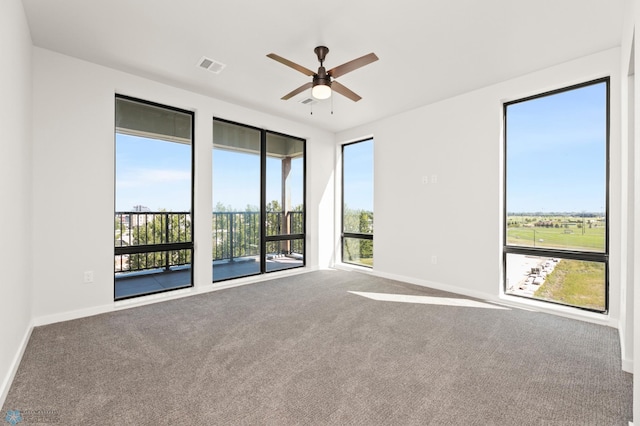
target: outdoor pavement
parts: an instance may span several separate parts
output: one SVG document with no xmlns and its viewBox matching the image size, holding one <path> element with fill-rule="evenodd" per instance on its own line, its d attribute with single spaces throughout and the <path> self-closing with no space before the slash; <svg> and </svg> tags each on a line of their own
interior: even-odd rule
<svg viewBox="0 0 640 426">
<path fill-rule="evenodd" d="M 546 257 L 527 256 L 521 255 L 512 255 L 507 258 L 508 265 L 506 269 L 508 273 L 507 279 L 508 279 L 507 293 L 530 297 L 532 297 L 544 282 L 544 278 L 552 269 L 552 267 L 544 267 L 545 263 L 551 262 L 554 267 L 556 263 L 552 261 L 552 258 Z M 542 280 L 535 281 L 531 275 L 531 268 L 540 268 L 541 272 L 544 269 L 546 273 L 542 275 Z"/>
</svg>

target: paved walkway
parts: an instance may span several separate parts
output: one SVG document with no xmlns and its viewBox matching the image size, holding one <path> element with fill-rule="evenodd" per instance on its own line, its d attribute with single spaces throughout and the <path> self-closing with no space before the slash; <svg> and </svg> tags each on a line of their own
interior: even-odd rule
<svg viewBox="0 0 640 426">
<path fill-rule="evenodd" d="M 520 255 L 512 255 L 507 258 L 508 263 L 507 268 L 507 278 L 508 280 L 507 293 L 526 296 L 531 298 L 544 282 L 545 278 L 553 269 L 556 263 L 553 258 L 547 257 L 528 256 Z M 531 274 L 532 268 L 539 268 L 542 274 L 536 275 Z"/>
</svg>

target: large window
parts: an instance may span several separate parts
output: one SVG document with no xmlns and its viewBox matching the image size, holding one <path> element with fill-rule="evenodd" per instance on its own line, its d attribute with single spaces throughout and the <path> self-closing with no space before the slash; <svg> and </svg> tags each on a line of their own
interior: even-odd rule
<svg viewBox="0 0 640 426">
<path fill-rule="evenodd" d="M 305 140 L 219 119 L 213 119 L 213 200 L 214 208 L 212 220 L 213 255 L 213 282 L 252 275 L 304 266 L 305 258 L 305 191 Z"/>
<path fill-rule="evenodd" d="M 505 208 L 504 227 L 505 293 L 606 313 L 608 306 L 608 154 L 609 78 L 594 81 L 504 104 L 505 130 Z"/>
<path fill-rule="evenodd" d="M 213 256 L 213 280 L 217 281 L 260 273 L 261 243 L 261 197 L 260 193 L 261 177 L 261 130 L 223 121 L 213 120 L 213 149 L 212 153 L 213 171 L 213 209 L 212 220 Z"/>
<path fill-rule="evenodd" d="M 192 286 L 193 226 L 192 207 L 192 178 L 193 113 L 118 95 L 115 100 L 115 208 L 114 235 L 115 272 L 114 295 L 116 300 Z"/>
<path fill-rule="evenodd" d="M 270 132 L 266 132 L 265 167 L 265 212 L 266 216 L 265 249 L 265 264 L 266 272 L 303 266 L 305 249 L 304 245 L 305 227 L 304 190 L 305 183 L 304 170 L 304 154 L 305 144 L 302 140 L 283 135 Z"/>
<path fill-rule="evenodd" d="M 373 138 L 368 140 L 342 145 L 342 262 L 369 267 L 373 267 Z"/>
</svg>

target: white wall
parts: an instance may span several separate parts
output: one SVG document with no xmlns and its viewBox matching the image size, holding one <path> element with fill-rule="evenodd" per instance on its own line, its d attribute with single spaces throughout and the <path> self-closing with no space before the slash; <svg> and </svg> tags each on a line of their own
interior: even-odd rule
<svg viewBox="0 0 640 426">
<path fill-rule="evenodd" d="M 0 221 L 3 225 L 0 249 L 0 302 L 0 407 L 8 390 L 9 381 L 17 363 L 20 349 L 29 329 L 31 314 L 31 271 L 33 264 L 30 251 L 31 241 L 31 183 L 30 179 L 31 123 L 31 41 L 21 1 L 17 0 L 5 0 L 0 3 L 0 51 L 2 55 L 0 62 L 0 154 L 0 197 L 2 204 L 0 211 Z"/>
<path fill-rule="evenodd" d="M 339 143 L 368 135 L 374 135 L 375 205 L 374 273 L 497 301 L 502 285 L 502 225 L 503 145 L 502 102 L 520 98 L 605 76 L 611 76 L 611 150 L 610 317 L 592 316 L 591 320 L 616 326 L 619 314 L 621 238 L 620 207 L 620 49 L 614 49 L 533 73 L 340 133 L 335 137 Z M 438 183 L 422 184 L 422 176 L 435 176 Z M 432 256 L 437 256 L 437 264 L 431 262 Z"/>
<path fill-rule="evenodd" d="M 195 291 L 211 288 L 211 240 L 210 236 L 212 117 L 215 116 L 307 139 L 307 196 L 308 222 L 307 263 L 309 268 L 330 267 L 333 224 L 332 220 L 334 135 L 276 117 L 168 86 L 38 48 L 34 48 L 33 163 L 33 218 L 34 228 L 33 263 L 33 314 L 38 324 L 95 312 L 113 309 L 113 222 L 114 200 L 114 94 L 118 93 L 172 106 L 195 111 L 195 195 Z M 83 271 L 94 271 L 94 284 L 83 284 Z"/>
<path fill-rule="evenodd" d="M 633 333 L 634 309 L 634 282 L 640 269 L 636 265 L 635 256 L 637 244 L 635 234 L 639 231 L 635 212 L 638 210 L 640 199 L 637 195 L 640 189 L 637 183 L 638 179 L 636 167 L 639 152 L 635 145 L 634 137 L 635 111 L 635 80 L 633 44 L 634 33 L 633 10 L 632 2 L 628 2 L 622 31 L 620 80 L 621 84 L 621 156 L 623 160 L 621 164 L 622 184 L 622 213 L 621 222 L 627 224 L 627 229 L 622 235 L 622 244 L 625 255 L 621 259 L 621 297 L 619 331 L 620 331 L 623 366 L 627 371 L 633 372 L 634 337 Z"/>
<path fill-rule="evenodd" d="M 622 118 L 623 140 L 628 144 L 627 151 L 630 155 L 627 164 L 628 172 L 629 186 L 632 190 L 628 192 L 628 221 L 633 227 L 627 234 L 628 242 L 627 246 L 634 248 L 627 258 L 627 268 L 628 274 L 626 278 L 627 298 L 623 299 L 625 315 L 620 324 L 621 335 L 626 346 L 623 350 L 623 358 L 633 357 L 634 361 L 635 355 L 640 353 L 640 315 L 635 313 L 640 311 L 640 292 L 636 288 L 640 283 L 640 258 L 634 253 L 640 253 L 640 148 L 638 144 L 638 129 L 640 129 L 640 118 L 637 112 L 640 104 L 640 91 L 635 80 L 635 70 L 639 69 L 640 64 L 635 45 L 635 32 L 640 20 L 640 10 L 636 0 L 626 0 L 625 5 L 624 22 L 622 30 L 621 57 L 622 102 Z M 635 425 L 640 423 L 640 380 L 634 380 L 633 399 L 633 417 Z"/>
</svg>

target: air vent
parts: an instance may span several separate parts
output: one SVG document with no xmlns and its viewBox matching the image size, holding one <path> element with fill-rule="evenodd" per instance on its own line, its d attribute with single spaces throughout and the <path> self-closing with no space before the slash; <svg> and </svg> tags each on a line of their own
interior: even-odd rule
<svg viewBox="0 0 640 426">
<path fill-rule="evenodd" d="M 312 105 L 318 102 L 314 99 L 312 98 L 306 98 L 298 102 L 302 103 L 301 104 L 308 105 Z"/>
<path fill-rule="evenodd" d="M 227 65 L 220 62 L 203 56 L 198 62 L 198 67 L 205 69 L 215 74 L 219 74 Z"/>
</svg>

